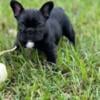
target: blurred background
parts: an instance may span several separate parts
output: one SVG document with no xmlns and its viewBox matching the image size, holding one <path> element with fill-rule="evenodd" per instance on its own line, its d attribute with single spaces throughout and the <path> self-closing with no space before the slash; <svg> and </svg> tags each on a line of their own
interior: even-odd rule
<svg viewBox="0 0 100 100">
<path fill-rule="evenodd" d="M 62 40 L 58 47 L 58 49 L 57 54 L 58 52 L 57 64 L 54 68 L 59 68 L 59 71 L 57 72 L 50 69 L 47 69 L 47 66 L 44 67 L 40 62 L 37 53 L 33 54 L 33 61 L 31 61 L 21 54 L 19 55 L 8 54 L 1 57 L 0 56 L 0 61 L 8 66 L 9 75 L 9 79 L 4 83 L 2 88 L 0 84 L 0 100 L 30 100 L 34 98 L 33 100 L 83 100 L 99 100 L 100 98 L 100 0 L 51 0 L 54 1 L 55 7 L 57 6 L 62 7 L 65 11 L 65 12 L 70 19 L 72 23 L 76 33 L 76 50 L 70 47 L 69 43 L 68 42 L 67 43 L 65 38 Z M 12 11 L 10 7 L 10 0 L 0 0 L 0 51 L 10 48 L 13 46 L 16 36 L 17 31 L 17 27 L 16 20 L 13 15 Z M 21 3 L 22 3 L 25 8 L 34 8 L 38 9 L 48 0 L 17 0 Z M 62 71 L 64 70 L 66 71 L 63 75 Z"/>
</svg>

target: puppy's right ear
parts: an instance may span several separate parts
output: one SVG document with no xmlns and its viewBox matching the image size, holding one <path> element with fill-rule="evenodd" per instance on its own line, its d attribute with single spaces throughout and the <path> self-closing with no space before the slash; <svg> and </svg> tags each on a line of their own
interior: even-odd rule
<svg viewBox="0 0 100 100">
<path fill-rule="evenodd" d="M 17 1 L 15 0 L 11 0 L 10 5 L 14 14 L 14 15 L 17 19 L 23 11 L 24 9 L 22 5 Z"/>
</svg>

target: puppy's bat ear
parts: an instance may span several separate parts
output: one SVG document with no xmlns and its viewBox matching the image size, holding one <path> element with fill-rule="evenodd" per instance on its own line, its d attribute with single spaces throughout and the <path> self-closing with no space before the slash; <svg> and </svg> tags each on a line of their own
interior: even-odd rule
<svg viewBox="0 0 100 100">
<path fill-rule="evenodd" d="M 11 0 L 10 5 L 13 11 L 15 17 L 18 18 L 24 9 L 22 5 L 17 1 L 15 0 Z"/>
<path fill-rule="evenodd" d="M 40 9 L 41 12 L 45 18 L 48 18 L 50 14 L 50 13 L 52 10 L 54 6 L 54 3 L 51 1 L 49 1 L 45 3 Z"/>
</svg>

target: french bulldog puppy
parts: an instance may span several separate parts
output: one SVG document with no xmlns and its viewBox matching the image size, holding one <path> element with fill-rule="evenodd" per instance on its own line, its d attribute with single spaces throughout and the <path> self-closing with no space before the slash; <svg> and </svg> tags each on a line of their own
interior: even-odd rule
<svg viewBox="0 0 100 100">
<path fill-rule="evenodd" d="M 61 37 L 63 36 L 67 37 L 72 44 L 75 45 L 75 33 L 71 23 L 70 23 L 69 19 L 66 15 L 63 9 L 58 7 L 54 7 L 54 5 L 53 1 L 49 1 L 44 4 L 40 9 L 25 9 L 22 5 L 22 4 L 15 0 L 11 0 L 10 5 L 11 7 L 15 17 L 17 21 L 18 27 L 18 31 L 15 46 L 17 46 L 17 49 L 20 48 L 20 45 L 25 48 L 35 48 L 42 51 L 46 55 L 47 59 L 47 61 L 52 63 L 56 63 L 56 47 Z"/>
</svg>

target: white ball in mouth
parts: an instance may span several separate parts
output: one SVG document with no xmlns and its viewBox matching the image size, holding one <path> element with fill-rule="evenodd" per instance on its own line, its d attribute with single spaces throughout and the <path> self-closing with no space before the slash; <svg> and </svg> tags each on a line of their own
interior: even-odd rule
<svg viewBox="0 0 100 100">
<path fill-rule="evenodd" d="M 0 83 L 4 82 L 6 80 L 8 75 L 7 72 L 6 66 L 4 64 L 0 63 Z"/>
<path fill-rule="evenodd" d="M 26 43 L 26 48 L 33 48 L 35 44 L 33 43 L 35 42 L 29 41 Z"/>
</svg>

